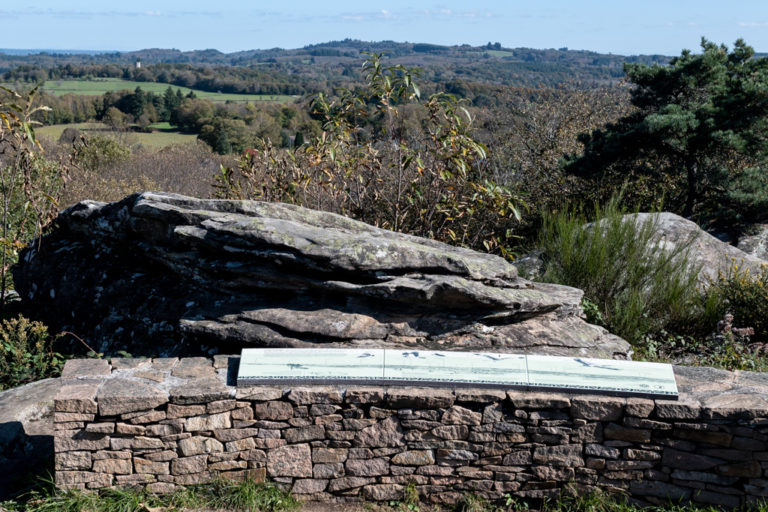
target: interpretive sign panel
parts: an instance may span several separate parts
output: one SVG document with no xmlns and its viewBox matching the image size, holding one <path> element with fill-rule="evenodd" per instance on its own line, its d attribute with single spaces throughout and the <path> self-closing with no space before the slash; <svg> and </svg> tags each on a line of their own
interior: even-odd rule
<svg viewBox="0 0 768 512">
<path fill-rule="evenodd" d="M 472 352 L 458 352 L 422 350 L 367 349 L 243 349 L 237 379 L 239 386 L 266 384 L 337 384 L 461 386 L 580 392 L 591 391 L 617 395 L 676 398 L 678 394 L 673 369 L 667 364 L 600 359 Z"/>
<path fill-rule="evenodd" d="M 526 357 L 527 363 L 529 386 L 537 388 L 549 388 L 559 391 L 563 390 L 582 391 L 591 390 L 611 392 L 622 394 L 647 394 L 657 396 L 677 396 L 677 389 L 672 366 L 667 364 L 601 359 L 530 355 Z"/>
</svg>

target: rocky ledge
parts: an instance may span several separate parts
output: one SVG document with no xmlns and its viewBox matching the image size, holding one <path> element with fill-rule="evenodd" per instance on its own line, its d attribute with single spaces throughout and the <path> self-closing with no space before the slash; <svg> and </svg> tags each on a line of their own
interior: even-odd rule
<svg viewBox="0 0 768 512">
<path fill-rule="evenodd" d="M 57 329 L 72 331 L 99 351 L 159 355 L 197 354 L 250 346 L 275 347 L 349 346 L 363 347 L 411 347 L 628 358 L 632 351 L 625 341 L 579 318 L 582 291 L 568 287 L 530 282 L 518 277 L 515 267 L 502 258 L 378 228 L 334 214 L 284 204 L 246 201 L 203 200 L 163 193 L 143 193 L 112 204 L 82 202 L 61 213 L 52 232 L 26 249 L 14 271 L 15 283 L 31 314 Z"/>
</svg>

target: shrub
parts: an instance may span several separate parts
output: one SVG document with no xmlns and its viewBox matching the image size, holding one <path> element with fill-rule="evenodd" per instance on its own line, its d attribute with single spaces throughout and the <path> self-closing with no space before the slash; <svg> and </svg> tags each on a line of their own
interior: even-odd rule
<svg viewBox="0 0 768 512">
<path fill-rule="evenodd" d="M 275 149 L 267 139 L 260 144 L 260 150 L 246 150 L 236 169 L 223 168 L 217 179 L 218 196 L 230 199 L 253 199 L 283 201 L 342 214 L 380 227 L 479 249 L 504 253 L 512 223 L 520 219 L 519 199 L 506 188 L 497 184 L 488 170 L 486 148 L 472 137 L 472 118 L 459 100 L 449 94 L 435 93 L 423 102 L 413 79 L 420 71 L 399 66 L 385 68 L 379 55 L 371 54 L 365 65 L 367 84 L 361 91 L 343 91 L 338 98 L 330 99 L 319 93 L 312 103 L 313 115 L 323 120 L 323 134 L 293 151 Z"/>
<path fill-rule="evenodd" d="M 63 362 L 62 356 L 54 351 L 52 347 L 54 340 L 49 334 L 46 326 L 39 322 L 33 322 L 22 316 L 2 321 L 0 325 L 0 390 L 18 386 L 33 381 L 48 377 L 56 376 L 60 373 Z"/>
<path fill-rule="evenodd" d="M 743 268 L 734 259 L 730 268 L 725 272 L 720 272 L 717 278 L 710 282 L 705 299 L 708 305 L 707 310 L 707 321 L 713 327 L 718 319 L 722 318 L 726 312 L 733 313 L 736 327 L 751 327 L 755 329 L 753 340 L 764 342 L 768 341 L 768 265 L 764 266 L 759 273 L 751 274 L 749 268 Z"/>
<path fill-rule="evenodd" d="M 574 210 L 545 214 L 539 244 L 545 254 L 546 268 L 542 280 L 576 287 L 584 290 L 586 299 L 595 305 L 598 311 L 590 311 L 594 319 L 598 316 L 609 330 L 634 344 L 640 343 L 644 336 L 664 329 L 673 331 L 690 327 L 701 308 L 698 280 L 699 269 L 691 264 L 688 252 L 682 244 L 672 249 L 660 249 L 656 240 L 657 222 L 652 216 L 644 220 L 626 217 L 616 196 L 604 208 L 596 207 L 595 222 L 588 225 L 586 215 Z"/>
</svg>

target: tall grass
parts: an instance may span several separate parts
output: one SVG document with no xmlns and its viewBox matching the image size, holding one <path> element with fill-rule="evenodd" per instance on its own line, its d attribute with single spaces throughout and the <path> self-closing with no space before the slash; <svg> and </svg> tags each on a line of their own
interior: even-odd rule
<svg viewBox="0 0 768 512">
<path fill-rule="evenodd" d="M 700 267 L 693 265 L 686 244 L 664 245 L 657 238 L 658 219 L 654 216 L 624 216 L 627 212 L 620 208 L 618 196 L 603 207 L 596 207 L 593 223 L 582 211 L 572 209 L 545 215 L 538 245 L 544 250 L 547 265 L 541 280 L 584 289 L 586 299 L 596 304 L 605 326 L 613 333 L 634 344 L 640 343 L 644 336 L 666 330 L 678 331 L 687 329 L 696 324 L 701 301 L 698 279 Z"/>
</svg>

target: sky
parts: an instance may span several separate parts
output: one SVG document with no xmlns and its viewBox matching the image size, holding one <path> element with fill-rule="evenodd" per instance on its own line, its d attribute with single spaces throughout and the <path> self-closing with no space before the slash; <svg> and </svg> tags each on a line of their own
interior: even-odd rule
<svg viewBox="0 0 768 512">
<path fill-rule="evenodd" d="M 132 0 L 128 2 L 95 2 L 91 0 L 37 0 L 33 2 L 0 0 L 0 48 L 72 49 L 129 51 L 147 48 L 216 49 L 225 52 L 279 47 L 298 48 L 305 45 L 349 38 L 367 41 L 389 40 L 453 45 L 462 44 L 478 45 L 498 42 L 505 47 L 556 48 L 564 47 L 625 55 L 638 54 L 678 55 L 682 49 L 698 50 L 701 37 L 731 46 L 737 38 L 743 38 L 759 52 L 768 52 L 768 0 L 733 0 L 729 2 L 705 0 L 459 0 L 424 1 L 390 0 L 385 2 L 365 0 L 249 0 Z"/>
</svg>

